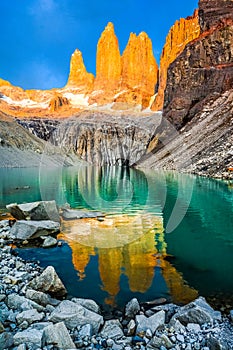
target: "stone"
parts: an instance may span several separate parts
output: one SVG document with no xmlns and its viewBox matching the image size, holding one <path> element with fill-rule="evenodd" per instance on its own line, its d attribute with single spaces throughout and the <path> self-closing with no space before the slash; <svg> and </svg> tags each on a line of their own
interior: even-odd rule
<svg viewBox="0 0 233 350">
<path fill-rule="evenodd" d="M 127 335 L 129 336 L 133 336 L 135 333 L 136 328 L 136 324 L 134 320 L 132 318 L 127 326 Z"/>
<path fill-rule="evenodd" d="M 29 287 L 36 290 L 46 293 L 47 293 L 54 297 L 62 297 L 66 295 L 67 291 L 65 287 L 57 274 L 55 270 L 52 266 L 48 266 L 42 273 L 42 274 L 34 279 L 29 283 Z"/>
<path fill-rule="evenodd" d="M 192 331 L 196 333 L 200 332 L 201 330 L 201 328 L 199 324 L 193 323 L 188 323 L 187 325 L 187 329 L 188 331 Z"/>
<path fill-rule="evenodd" d="M 29 328 L 21 332 L 16 333 L 13 338 L 14 338 L 14 345 L 16 346 L 22 344 L 27 344 L 28 347 L 32 346 L 33 347 L 41 348 L 42 332 L 35 329 Z"/>
<path fill-rule="evenodd" d="M 6 332 L 5 331 L 5 329 L 1 321 L 0 322 L 0 333 Z M 1 314 L 0 313 L 0 315 L 1 315 Z"/>
<path fill-rule="evenodd" d="M 148 328 L 149 329 L 154 333 L 157 329 L 159 327 L 164 325 L 165 321 L 165 312 L 162 310 L 160 311 L 148 318 L 143 315 L 138 315 L 137 314 L 136 319 L 137 328 L 136 331 L 138 335 L 140 332 L 146 332 Z"/>
<path fill-rule="evenodd" d="M 129 318 L 134 318 L 134 317 L 140 310 L 140 306 L 138 300 L 135 298 L 134 298 L 126 304 L 125 311 L 125 316 Z"/>
<path fill-rule="evenodd" d="M 92 326 L 89 324 L 85 324 L 87 325 L 82 326 L 79 332 L 79 335 L 81 338 L 90 337 L 93 335 Z"/>
<path fill-rule="evenodd" d="M 60 219 L 58 210 L 56 204 L 57 203 L 53 200 L 54 201 L 41 201 L 29 203 L 21 204 L 15 204 L 17 203 L 7 205 L 6 207 L 14 217 L 18 220 L 36 220 L 34 221 L 46 220 L 58 222 L 60 222 Z"/>
<path fill-rule="evenodd" d="M 151 348 L 160 349 L 161 347 L 162 345 L 163 347 L 163 342 L 161 338 L 157 336 L 154 336 L 150 341 L 148 344 L 148 347 Z"/>
<path fill-rule="evenodd" d="M 53 237 L 49 236 L 45 238 L 43 243 L 42 246 L 44 248 L 49 248 L 57 245 L 57 239 L 56 239 Z"/>
<path fill-rule="evenodd" d="M 230 318 L 233 323 L 233 310 L 231 310 L 230 313 Z"/>
<path fill-rule="evenodd" d="M 64 209 L 62 213 L 62 218 L 66 220 L 71 220 L 87 218 L 94 218 L 103 217 L 104 215 L 103 213 L 99 212 L 91 211 L 87 211 L 71 209 Z"/>
<path fill-rule="evenodd" d="M 60 302 L 61 301 L 51 298 L 51 296 L 45 293 L 41 292 L 31 289 L 27 289 L 26 292 L 26 298 L 31 300 L 35 302 L 40 305 L 44 306 L 50 305 L 57 306 Z"/>
<path fill-rule="evenodd" d="M 108 337 L 112 339 L 119 339 L 123 337 L 124 335 L 121 324 L 120 324 L 119 320 L 108 320 L 110 321 L 106 321 L 100 334 L 103 338 L 107 338 Z"/>
<path fill-rule="evenodd" d="M 11 293 L 7 298 L 7 304 L 9 308 L 14 310 L 23 311 L 33 309 L 35 309 L 40 312 L 40 311 L 44 311 L 44 307 L 31 300 L 28 299 L 23 296 L 17 295 L 19 294 Z"/>
<path fill-rule="evenodd" d="M 100 312 L 100 308 L 97 303 L 93 300 L 89 299 L 76 298 L 72 298 L 71 301 L 84 307 L 89 310 L 95 312 L 93 313 L 98 313 Z"/>
<path fill-rule="evenodd" d="M 45 328 L 44 327 L 42 341 L 43 345 L 52 345 L 62 349 L 75 349 L 76 347 L 72 340 L 68 331 L 64 323 L 63 322 L 59 322 L 54 325 L 51 325 Z"/>
<path fill-rule="evenodd" d="M 166 87 L 167 81 L 167 72 L 170 65 L 179 55 L 184 49 L 187 44 L 193 40 L 199 37 L 200 33 L 200 28 L 198 20 L 198 11 L 195 11 L 193 15 L 186 18 L 186 19 L 182 18 L 176 22 L 171 28 L 166 38 L 166 42 L 163 48 L 160 60 L 159 81 L 159 85 L 158 92 L 156 96 L 152 106 L 152 110 L 158 111 L 163 109 L 164 99 L 164 92 Z"/>
<path fill-rule="evenodd" d="M 96 95 L 96 94 L 89 99 L 90 103 L 97 102 L 99 104 L 103 104 L 111 101 L 113 97 L 119 86 L 121 78 L 121 57 L 119 47 L 118 40 L 115 34 L 113 25 L 110 21 L 102 33 L 97 45 L 96 64 L 96 77 L 94 83 L 94 91 L 101 91 L 101 94 Z"/>
<path fill-rule="evenodd" d="M 87 309 L 80 305 L 68 300 L 64 300 L 59 304 L 51 314 L 47 320 L 51 321 L 55 323 L 60 322 L 64 322 L 68 329 L 72 329 L 78 326 L 82 326 L 88 324 L 90 324 L 93 328 L 93 333 L 96 334 L 103 323 L 103 317 Z"/>
<path fill-rule="evenodd" d="M 167 349 L 171 349 L 174 345 L 168 337 L 164 334 L 162 334 L 160 338 L 161 338 L 162 342 L 162 343 L 166 348 Z"/>
<path fill-rule="evenodd" d="M 13 344 L 13 336 L 12 334 L 7 332 L 4 332 L 0 334 L 0 349 L 9 349 Z"/>
<path fill-rule="evenodd" d="M 227 340 L 228 340 L 225 336 L 223 340 L 221 337 L 218 337 L 211 335 L 210 336 L 207 340 L 207 346 L 212 350 L 226 350 L 230 349 L 227 344 Z"/>
<path fill-rule="evenodd" d="M 93 90 L 94 80 L 94 75 L 90 73 L 87 72 L 83 60 L 82 53 L 77 48 L 74 53 L 72 55 L 70 63 L 70 71 L 68 81 L 66 86 L 67 88 L 71 88 L 73 87 L 78 88 L 79 93 L 87 93 L 92 91 Z"/>
<path fill-rule="evenodd" d="M 26 344 L 20 344 L 17 348 L 17 350 L 27 350 Z"/>
<path fill-rule="evenodd" d="M 58 233 L 60 230 L 60 224 L 56 222 L 47 220 L 45 221 L 34 221 L 18 220 L 13 226 L 10 231 L 10 235 L 13 239 L 24 240 L 28 240 L 37 238 L 41 236 L 50 235 L 48 234 Z"/>
<path fill-rule="evenodd" d="M 39 313 L 36 309 L 32 309 L 30 310 L 24 311 L 18 314 L 17 313 L 16 319 L 18 324 L 22 323 L 23 321 L 27 321 L 29 325 L 32 323 L 39 321 L 41 321 L 44 317 L 45 316 L 44 313 Z"/>
<path fill-rule="evenodd" d="M 70 103 L 68 99 L 68 98 L 65 97 L 58 93 L 54 93 L 54 97 L 50 100 L 49 105 L 49 109 L 51 112 L 55 112 L 65 108 L 69 107 Z"/>
<path fill-rule="evenodd" d="M 179 342 L 184 343 L 185 339 L 184 341 L 184 336 L 180 334 L 177 334 L 176 338 Z"/>
<path fill-rule="evenodd" d="M 153 96 L 155 92 L 155 88 L 158 80 L 158 66 L 153 54 L 152 43 L 146 32 L 141 32 L 138 36 L 134 33 L 131 33 L 127 44 L 122 56 L 122 74 L 120 92 L 115 100 L 117 102 L 126 102 L 130 104 L 140 104 L 144 108 L 148 108 L 150 104 L 151 96 Z"/>
<path fill-rule="evenodd" d="M 214 310 L 206 301 L 203 297 L 199 297 L 199 298 L 179 309 L 179 311 L 173 316 L 172 320 L 179 320 L 182 324 L 186 326 L 189 323 L 195 323 L 201 325 L 205 323 L 213 323 L 215 319 L 216 320 L 221 320 L 221 313 Z"/>
</svg>

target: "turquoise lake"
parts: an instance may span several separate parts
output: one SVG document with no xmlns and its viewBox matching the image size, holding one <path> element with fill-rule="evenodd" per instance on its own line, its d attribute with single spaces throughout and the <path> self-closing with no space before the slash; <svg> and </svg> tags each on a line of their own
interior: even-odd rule
<svg viewBox="0 0 233 350">
<path fill-rule="evenodd" d="M 48 249 L 30 248 L 18 249 L 19 256 L 31 260 L 39 260 L 42 266 L 53 265 L 67 288 L 69 295 L 94 299 L 106 308 L 121 307 L 134 296 L 142 302 L 162 297 L 178 303 L 184 303 L 193 299 L 198 295 L 226 299 L 232 295 L 233 285 L 233 183 L 202 178 L 191 175 L 168 172 L 111 167 L 81 167 L 79 168 L 47 169 L 0 169 L 0 211 L 4 212 L 5 205 L 14 202 L 19 203 L 55 199 L 59 206 L 69 203 L 71 207 L 102 211 L 106 216 L 102 223 L 95 219 L 66 221 L 62 222 L 62 232 L 58 238 L 63 242 L 62 246 Z"/>
</svg>

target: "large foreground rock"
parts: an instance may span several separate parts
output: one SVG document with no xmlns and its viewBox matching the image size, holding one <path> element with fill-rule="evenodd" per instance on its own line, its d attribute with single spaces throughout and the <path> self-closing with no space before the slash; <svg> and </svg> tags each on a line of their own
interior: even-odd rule
<svg viewBox="0 0 233 350">
<path fill-rule="evenodd" d="M 35 309 L 40 312 L 43 311 L 44 311 L 44 307 L 31 300 L 28 299 L 15 293 L 11 293 L 7 298 L 7 306 L 11 309 L 20 311 L 24 311 L 28 310 Z"/>
<path fill-rule="evenodd" d="M 58 210 L 56 204 L 57 203 L 53 200 L 54 201 L 41 201 L 29 203 L 21 204 L 14 203 L 6 206 L 6 207 L 15 218 L 19 220 L 33 220 L 37 221 L 44 220 L 49 220 L 57 222 L 60 222 L 60 219 Z"/>
<path fill-rule="evenodd" d="M 13 226 L 10 231 L 10 236 L 15 239 L 22 240 L 28 240 L 37 238 L 41 236 L 45 236 L 51 234 L 58 233 L 60 230 L 60 224 L 57 222 L 52 221 L 48 220 L 42 221 L 31 221 L 21 220 L 16 222 Z"/>
<path fill-rule="evenodd" d="M 66 327 L 64 323 L 62 322 L 61 322 L 54 325 L 51 325 L 45 328 L 44 327 L 43 337 L 42 341 L 43 345 L 53 345 L 59 348 L 64 349 L 76 349 L 76 347 L 72 340 Z"/>
<path fill-rule="evenodd" d="M 56 308 L 49 317 L 49 321 L 51 321 L 55 323 L 60 322 L 64 322 L 68 329 L 72 329 L 78 326 L 89 324 L 93 327 L 93 332 L 96 334 L 103 323 L 103 317 L 98 314 L 91 311 L 87 309 L 80 305 L 68 300 L 63 300 Z"/>
<path fill-rule="evenodd" d="M 165 321 L 165 312 L 162 310 L 160 311 L 148 318 L 146 316 L 142 315 L 137 315 L 136 318 L 137 329 L 136 330 L 137 334 L 142 333 L 140 332 L 145 332 L 149 329 L 153 333 L 155 332 L 157 328 L 164 325 Z"/>
<path fill-rule="evenodd" d="M 32 289 L 27 289 L 26 293 L 26 297 L 31 300 L 40 305 L 45 306 L 49 305 L 56 306 L 60 303 L 60 301 L 52 298 L 48 294 L 38 291 L 36 291 Z"/>
<path fill-rule="evenodd" d="M 179 320 L 185 326 L 190 323 L 195 323 L 201 325 L 205 323 L 212 323 L 216 320 L 221 320 L 221 313 L 217 311 L 216 311 L 206 302 L 205 298 L 201 297 L 199 297 L 199 298 L 179 309 L 179 311 L 172 317 L 171 322 L 175 320 Z"/>
<path fill-rule="evenodd" d="M 41 343 L 43 331 L 40 331 L 36 329 L 30 328 L 27 329 L 27 330 L 20 332 L 16 333 L 14 336 L 14 345 L 16 346 L 22 344 L 27 344 L 28 347 L 32 347 L 33 349 L 40 348 L 41 348 Z"/>
<path fill-rule="evenodd" d="M 48 266 L 39 277 L 37 277 L 34 279 L 29 283 L 29 287 L 35 290 L 41 291 L 42 292 L 47 293 L 54 297 L 62 297 L 66 295 L 67 291 L 65 287 L 57 274 L 55 270 L 52 266 Z"/>
</svg>

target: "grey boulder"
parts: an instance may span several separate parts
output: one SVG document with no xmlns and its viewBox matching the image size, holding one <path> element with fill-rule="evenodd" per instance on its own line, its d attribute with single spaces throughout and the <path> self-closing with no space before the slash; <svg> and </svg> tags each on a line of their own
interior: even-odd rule
<svg viewBox="0 0 233 350">
<path fill-rule="evenodd" d="M 60 322 L 64 322 L 68 329 L 72 329 L 78 326 L 82 326 L 87 324 L 91 325 L 93 329 L 93 333 L 96 334 L 103 323 L 103 318 L 102 316 L 87 309 L 80 305 L 68 300 L 64 300 L 59 304 L 51 314 L 47 320 L 51 321 L 55 323 Z"/>
<path fill-rule="evenodd" d="M 159 327 L 165 324 L 165 312 L 162 310 L 160 311 L 148 318 L 146 316 L 142 315 L 137 315 L 136 318 L 136 323 L 137 327 L 136 330 L 137 334 L 142 333 L 140 332 L 145 332 L 149 329 L 154 333 L 157 329 Z"/>
<path fill-rule="evenodd" d="M 205 298 L 201 297 L 199 297 L 199 298 L 179 309 L 179 311 L 172 317 L 171 322 L 173 322 L 176 320 L 180 321 L 183 325 L 187 326 L 187 324 L 192 323 L 198 324 L 201 325 L 205 323 L 212 323 L 216 320 L 221 320 L 221 313 L 217 311 L 216 311 L 206 302 Z"/>
<path fill-rule="evenodd" d="M 37 348 L 41 348 L 41 344 L 43 331 L 40 331 L 36 329 L 30 328 L 27 329 L 21 332 L 16 333 L 14 336 L 14 345 L 16 346 L 22 344 L 27 344 L 28 347 Z"/>
<path fill-rule="evenodd" d="M 124 335 L 121 324 L 120 324 L 119 320 L 108 320 L 110 321 L 106 321 L 102 330 L 100 334 L 102 337 L 107 338 L 107 337 L 113 339 L 119 339 L 123 337 Z"/>
<path fill-rule="evenodd" d="M 134 317 L 140 310 L 140 306 L 138 300 L 135 298 L 134 298 L 126 304 L 125 312 L 125 316 L 129 318 L 134 318 Z"/>
<path fill-rule="evenodd" d="M 100 309 L 98 305 L 94 300 L 88 299 L 76 298 L 72 298 L 71 301 L 80 305 L 91 311 L 96 312 L 94 313 L 99 313 Z"/>
<path fill-rule="evenodd" d="M 35 302 L 40 305 L 44 306 L 44 307 L 48 305 L 56 306 L 61 302 L 58 300 L 54 299 L 47 294 L 39 291 L 36 291 L 32 289 L 27 289 L 26 294 L 26 298 L 27 298 Z"/>
<path fill-rule="evenodd" d="M 55 237 L 48 236 L 47 237 L 46 236 L 42 245 L 43 248 L 49 248 L 57 245 L 57 239 L 53 238 Z"/>
<path fill-rule="evenodd" d="M 6 208 L 11 212 L 12 216 L 19 220 L 49 220 L 57 222 L 60 222 L 60 219 L 58 210 L 56 204 L 57 203 L 53 200 L 54 201 L 39 201 L 30 203 L 20 204 L 14 203 L 6 206 Z"/>
<path fill-rule="evenodd" d="M 48 266 L 42 273 L 41 275 L 35 278 L 30 282 L 28 286 L 33 289 L 39 291 L 46 293 L 54 297 L 62 297 L 66 295 L 67 291 L 65 287 L 57 274 L 55 270 L 52 266 Z"/>
<path fill-rule="evenodd" d="M 5 332 L 0 334 L 0 349 L 6 349 L 10 348 L 13 344 L 13 338 L 12 334 L 8 333 L 9 332 Z"/>
<path fill-rule="evenodd" d="M 56 323 L 58 324 L 48 326 L 48 327 L 44 328 L 42 341 L 43 345 L 52 345 L 57 347 L 60 349 L 76 349 L 76 347 L 72 340 L 68 331 L 64 323 L 62 322 Z"/>
<path fill-rule="evenodd" d="M 16 319 L 18 324 L 23 323 L 21 322 L 27 321 L 29 325 L 35 322 L 41 321 L 45 315 L 43 314 L 45 313 L 39 313 L 36 309 L 32 309 L 30 310 L 24 311 L 18 314 L 17 313 Z"/>
<path fill-rule="evenodd" d="M 28 299 L 15 293 L 11 293 L 7 298 L 7 306 L 11 309 L 20 311 L 24 311 L 32 309 L 35 309 L 40 312 L 40 311 L 44 311 L 44 307 L 31 300 Z"/>
<path fill-rule="evenodd" d="M 95 211 L 87 211 L 71 209 L 63 209 L 62 216 L 63 219 L 67 220 L 71 220 L 87 218 L 95 218 L 102 217 L 106 216 L 103 213 Z"/>
<path fill-rule="evenodd" d="M 28 240 L 37 238 L 41 236 L 46 236 L 50 234 L 58 233 L 60 230 L 60 224 L 57 222 L 52 221 L 48 220 L 42 221 L 34 221 L 18 220 L 12 227 L 10 231 L 10 237 L 14 239 L 23 240 Z"/>
</svg>

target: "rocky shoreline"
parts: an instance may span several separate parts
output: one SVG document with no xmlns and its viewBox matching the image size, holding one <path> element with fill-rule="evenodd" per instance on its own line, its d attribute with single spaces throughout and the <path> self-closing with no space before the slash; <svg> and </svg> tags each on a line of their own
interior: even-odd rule
<svg viewBox="0 0 233 350">
<path fill-rule="evenodd" d="M 52 266 L 42 269 L 38 263 L 25 261 L 18 256 L 11 244 L 15 242 L 11 239 L 12 223 L 8 220 L 2 220 L 0 224 L 0 349 L 28 350 L 85 349 L 111 349 L 115 350 L 152 349 L 164 350 L 168 349 L 177 350 L 198 350 L 233 349 L 233 311 L 228 315 L 224 315 L 213 309 L 202 296 L 185 306 L 180 306 L 173 304 L 155 305 L 159 303 L 140 304 L 136 298 L 129 301 L 124 310 L 114 314 L 114 319 L 106 318 L 94 300 L 67 297 L 66 288 Z M 40 203 L 23 206 L 23 213 L 31 219 L 42 214 Z M 11 206 L 14 210 L 18 207 Z"/>
</svg>

